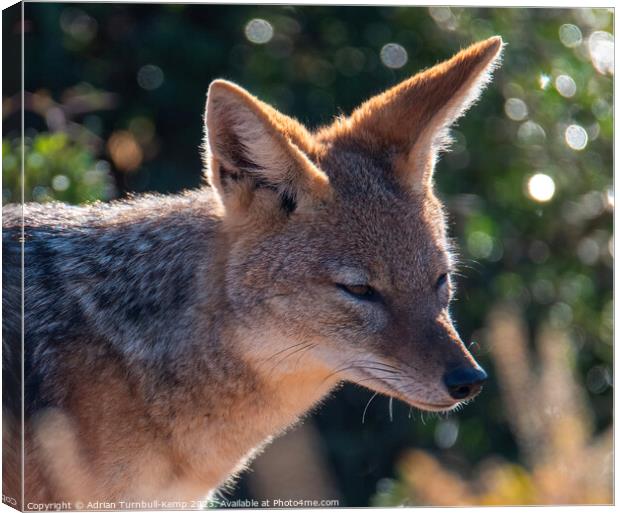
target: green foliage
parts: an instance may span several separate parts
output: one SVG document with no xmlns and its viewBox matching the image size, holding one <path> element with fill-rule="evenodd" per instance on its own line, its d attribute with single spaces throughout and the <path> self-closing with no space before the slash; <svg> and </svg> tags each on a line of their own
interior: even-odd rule
<svg viewBox="0 0 620 513">
<path fill-rule="evenodd" d="M 605 42 L 612 38 L 612 13 L 606 9 L 516 9 L 380 7 L 70 4 L 27 3 L 25 7 L 31 28 L 26 40 L 26 88 L 36 99 L 27 110 L 26 199 L 57 199 L 74 203 L 109 197 L 115 183 L 119 195 L 149 190 L 172 192 L 200 184 L 202 176 L 199 152 L 206 87 L 213 78 L 224 77 L 236 81 L 256 95 L 313 127 L 326 123 L 338 112 L 346 113 L 369 96 L 447 57 L 471 42 L 499 33 L 507 43 L 503 65 L 481 100 L 455 128 L 453 150 L 441 157 L 436 174 L 437 188 L 450 214 L 452 233 L 461 249 L 459 289 L 452 311 L 464 341 L 474 340 L 473 352 L 490 371 L 491 381 L 476 401 L 451 417 L 455 425 L 446 427 L 444 419 L 415 414 L 395 403 L 393 423 L 387 414 L 387 399 L 378 398 L 368 407 L 364 425 L 360 420 L 370 394 L 347 386 L 312 418 L 320 430 L 330 466 L 346 506 L 417 502 L 412 477 L 396 465 L 408 447 L 422 449 L 463 475 L 492 455 L 507 461 L 499 474 L 515 486 L 478 495 L 452 477 L 448 479 L 468 497 L 485 497 L 489 500 L 536 500 L 530 484 L 537 479 L 509 421 L 514 415 L 498 385 L 505 376 L 488 348 L 499 342 L 490 335 L 488 315 L 499 303 L 516 307 L 530 337 L 522 337 L 533 350 L 530 365 L 535 372 L 542 365 L 536 340 L 544 325 L 561 331 L 573 351 L 564 364 L 588 406 L 584 414 L 599 433 L 612 423 L 612 193 L 613 73 L 606 62 Z M 4 201 L 17 201 L 19 156 L 16 137 L 3 141 Z M 401 67 L 389 67 L 381 55 L 387 43 L 399 44 L 408 56 Z M 66 123 L 55 124 L 51 109 L 60 107 Z M 100 144 L 85 143 L 84 133 Z M 247 493 L 242 479 L 237 494 Z M 536 415 L 546 423 L 544 407 Z M 268 22 L 248 25 L 253 18 Z"/>
<path fill-rule="evenodd" d="M 25 201 L 34 201 L 41 202 L 55 200 L 71 203 L 78 203 L 109 199 L 115 193 L 107 162 L 95 160 L 91 152 L 85 147 L 70 140 L 64 132 L 39 133 L 32 139 L 26 139 L 24 145 L 24 174 L 21 173 L 21 139 L 5 140 L 2 145 L 3 171 L 3 203 L 21 201 L 21 181 L 23 176 L 23 189 Z"/>
</svg>

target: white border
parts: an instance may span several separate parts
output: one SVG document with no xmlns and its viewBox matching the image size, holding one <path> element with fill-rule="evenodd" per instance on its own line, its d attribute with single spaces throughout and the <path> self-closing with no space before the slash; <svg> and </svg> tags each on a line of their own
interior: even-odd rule
<svg viewBox="0 0 620 513">
<path fill-rule="evenodd" d="M 427 0 L 423 2 L 398 1 L 380 2 L 358 2 L 350 0 L 314 0 L 305 2 L 286 0 L 272 0 L 267 2 L 240 0 L 232 2 L 222 1 L 211 1 L 207 2 L 196 0 L 172 1 L 136 1 L 130 2 L 119 0 L 105 0 L 105 2 L 98 2 L 91 0 L 66 0 L 62 3 L 148 3 L 228 4 L 303 5 L 346 5 L 383 6 L 387 5 L 404 6 L 416 6 L 420 7 L 438 5 L 446 5 L 464 7 L 511 7 L 534 8 L 577 8 L 582 7 L 615 8 L 615 2 L 611 0 L 595 0 L 595 5 L 588 5 L 584 0 L 580 2 L 573 0 L 546 0 L 543 5 L 525 5 L 521 2 L 506 0 L 499 5 L 495 2 L 480 0 L 473 2 L 454 0 L 449 1 Z M 582 512 L 598 512 L 615 510 L 614 506 L 546 506 Z M 479 507 L 461 507 L 458 511 L 472 511 L 483 508 L 486 513 L 498 513 L 507 507 Z M 620 307 L 617 300 L 614 304 L 614 350 L 616 346 L 616 320 L 620 318 Z M 614 499 L 620 480 L 616 471 L 617 456 L 614 452 Z M 618 142 L 615 136 L 618 126 L 618 121 L 615 115 L 615 100 L 614 103 L 614 156 L 615 158 Z M 0 7 L 4 9 L 18 3 L 13 0 L 0 0 Z M 515 506 L 509 508 L 516 513 L 523 512 L 532 507 L 520 506 Z M 392 513 L 394 508 L 370 508 L 373 512 Z M 618 289 L 619 279 L 614 267 L 614 299 Z M 433 507 L 434 512 L 453 512 L 453 508 Z M 0 504 L 0 513 L 17 511 L 3 504 Z M 619 365 L 614 351 L 614 376 L 618 375 Z M 614 416 L 614 448 L 618 430 L 618 426 Z M 614 255 L 618 254 L 618 241 L 614 234 Z M 614 415 L 617 410 L 618 395 L 614 393 Z M 614 36 L 617 32 L 618 22 L 614 12 Z M 614 101 L 618 91 L 618 83 L 614 79 Z M 617 224 L 618 218 L 617 209 L 614 209 L 614 228 Z M 22 87 L 23 85 L 23 33 L 22 35 Z M 339 508 L 333 511 L 343 511 L 363 508 Z M 614 159 L 614 191 L 616 180 L 616 172 Z M 39 0 L 46 3 L 60 3 L 47 0 Z M 290 510 L 298 512 L 315 510 L 300 510 Z M 22 132 L 24 130 L 22 113 Z M 23 164 L 23 146 L 22 148 L 22 166 Z M 0 68 L 0 84 L 1 82 L 1 66 Z"/>
</svg>

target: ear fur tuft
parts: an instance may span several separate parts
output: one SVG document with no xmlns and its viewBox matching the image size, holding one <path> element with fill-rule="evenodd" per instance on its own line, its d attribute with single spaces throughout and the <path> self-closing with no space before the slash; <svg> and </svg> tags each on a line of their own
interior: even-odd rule
<svg viewBox="0 0 620 513">
<path fill-rule="evenodd" d="M 208 180 L 218 191 L 224 203 L 243 205 L 251 204 L 252 190 L 259 189 L 276 193 L 279 198 L 279 206 L 289 214 L 302 202 L 323 197 L 329 187 L 327 176 L 312 163 L 306 152 L 312 151 L 314 141 L 303 126 L 257 99 L 240 87 L 228 81 L 216 80 L 209 87 L 205 119 Z"/>
<path fill-rule="evenodd" d="M 495 36 L 464 49 L 448 60 L 420 73 L 365 102 L 344 120 L 338 120 L 331 126 L 320 131 L 317 135 L 319 141 L 328 141 L 360 146 L 371 152 L 389 151 L 396 153 L 395 170 L 400 181 L 412 186 L 429 182 L 437 153 L 446 145 L 448 129 L 479 97 L 484 86 L 490 81 L 492 72 L 499 64 L 503 43 L 501 37 Z"/>
</svg>

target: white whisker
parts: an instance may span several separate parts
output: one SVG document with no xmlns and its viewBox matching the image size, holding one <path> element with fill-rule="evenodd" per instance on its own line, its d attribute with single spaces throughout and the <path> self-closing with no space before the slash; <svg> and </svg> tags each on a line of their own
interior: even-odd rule
<svg viewBox="0 0 620 513">
<path fill-rule="evenodd" d="M 369 406 L 373 400 L 378 394 L 378 392 L 375 392 L 370 399 L 366 405 L 363 412 L 362 419 L 362 424 L 366 423 L 365 422 L 365 417 Z"/>
</svg>

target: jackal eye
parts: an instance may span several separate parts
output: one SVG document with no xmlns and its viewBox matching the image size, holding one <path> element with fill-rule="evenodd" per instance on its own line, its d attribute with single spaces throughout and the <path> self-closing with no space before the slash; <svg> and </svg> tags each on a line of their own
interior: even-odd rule
<svg viewBox="0 0 620 513">
<path fill-rule="evenodd" d="M 447 273 L 442 273 L 438 278 L 435 286 L 437 290 L 447 283 L 448 275 Z"/>
<path fill-rule="evenodd" d="M 371 287 L 368 285 L 349 285 L 338 283 L 337 282 L 336 286 L 350 295 L 358 299 L 369 301 L 377 300 L 378 296 L 377 292 Z"/>
</svg>

